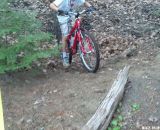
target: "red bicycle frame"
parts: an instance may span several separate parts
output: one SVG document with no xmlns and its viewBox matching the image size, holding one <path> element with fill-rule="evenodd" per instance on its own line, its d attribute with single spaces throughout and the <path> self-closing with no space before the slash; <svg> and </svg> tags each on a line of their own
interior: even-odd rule
<svg viewBox="0 0 160 130">
<path fill-rule="evenodd" d="M 81 31 L 80 26 L 81 22 L 80 18 L 77 18 L 74 24 L 74 25 L 70 31 L 68 36 L 67 39 L 69 42 L 71 39 L 71 37 L 74 32 L 75 32 L 74 37 L 73 45 L 70 47 L 73 55 L 74 54 L 75 54 L 77 50 L 77 43 L 81 43 L 80 44 L 82 43 Z"/>
<path fill-rule="evenodd" d="M 82 20 L 78 16 L 84 13 L 89 13 L 88 10 L 83 10 L 83 11 L 76 13 L 72 12 L 68 12 L 68 14 L 70 18 L 70 21 L 75 15 L 75 22 L 70 31 L 67 37 L 69 53 L 69 62 L 71 65 L 72 61 L 72 55 L 76 54 L 78 50 L 79 55 L 81 59 L 82 63 L 87 70 L 87 71 L 92 72 L 96 72 L 99 66 L 99 60 L 100 62 L 98 46 L 96 42 L 90 33 L 84 28 L 81 25 Z M 72 37 L 74 35 L 73 39 L 72 41 Z M 74 43 L 71 43 L 72 42 Z M 95 62 L 92 62 L 93 61 Z"/>
</svg>

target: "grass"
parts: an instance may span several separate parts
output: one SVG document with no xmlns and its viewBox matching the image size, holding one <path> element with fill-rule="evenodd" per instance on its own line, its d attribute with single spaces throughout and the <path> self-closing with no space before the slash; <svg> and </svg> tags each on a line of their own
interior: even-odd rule
<svg viewBox="0 0 160 130">
<path fill-rule="evenodd" d="M 121 116 L 122 108 L 122 103 L 119 103 L 118 108 L 116 110 L 115 114 L 114 114 L 111 122 L 107 130 L 121 130 L 122 128 L 122 123 L 124 119 L 122 114 Z"/>
</svg>

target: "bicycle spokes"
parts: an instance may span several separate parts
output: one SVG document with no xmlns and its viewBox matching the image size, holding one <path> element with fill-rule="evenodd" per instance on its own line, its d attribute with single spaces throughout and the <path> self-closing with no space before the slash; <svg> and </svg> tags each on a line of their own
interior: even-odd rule
<svg viewBox="0 0 160 130">
<path fill-rule="evenodd" d="M 83 32 L 82 39 L 81 50 L 81 56 L 82 62 L 87 70 L 90 72 L 96 72 L 97 68 L 98 70 L 99 62 L 99 54 L 97 45 L 94 40 L 95 39 L 92 39 L 90 35 L 85 32 Z"/>
<path fill-rule="evenodd" d="M 88 46 L 88 48 L 92 53 L 94 50 L 91 43 L 92 42 L 90 38 L 88 37 L 86 37 L 86 41 Z"/>
<path fill-rule="evenodd" d="M 83 40 L 83 43 L 81 47 L 81 50 L 83 53 L 84 54 L 94 53 L 94 48 L 93 50 L 92 42 L 89 37 L 85 37 Z"/>
</svg>

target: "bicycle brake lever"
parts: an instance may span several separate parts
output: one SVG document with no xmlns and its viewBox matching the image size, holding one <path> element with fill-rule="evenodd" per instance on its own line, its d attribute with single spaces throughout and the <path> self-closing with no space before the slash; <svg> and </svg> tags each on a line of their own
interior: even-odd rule
<svg viewBox="0 0 160 130">
<path fill-rule="evenodd" d="M 80 14 L 79 13 L 78 11 L 77 14 L 76 13 L 75 18 L 78 18 Z"/>
</svg>

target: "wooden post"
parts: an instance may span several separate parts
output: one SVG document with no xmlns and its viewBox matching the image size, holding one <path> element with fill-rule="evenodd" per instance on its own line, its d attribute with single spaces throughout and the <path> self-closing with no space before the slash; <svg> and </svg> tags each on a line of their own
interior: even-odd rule
<svg viewBox="0 0 160 130">
<path fill-rule="evenodd" d="M 120 71 L 109 92 L 96 111 L 96 112 L 87 123 L 83 126 L 82 130 L 107 130 L 107 128 L 109 124 L 115 110 L 119 102 L 122 98 L 124 91 L 125 86 L 127 82 L 129 69 L 131 67 L 127 66 L 122 70 Z"/>
</svg>

